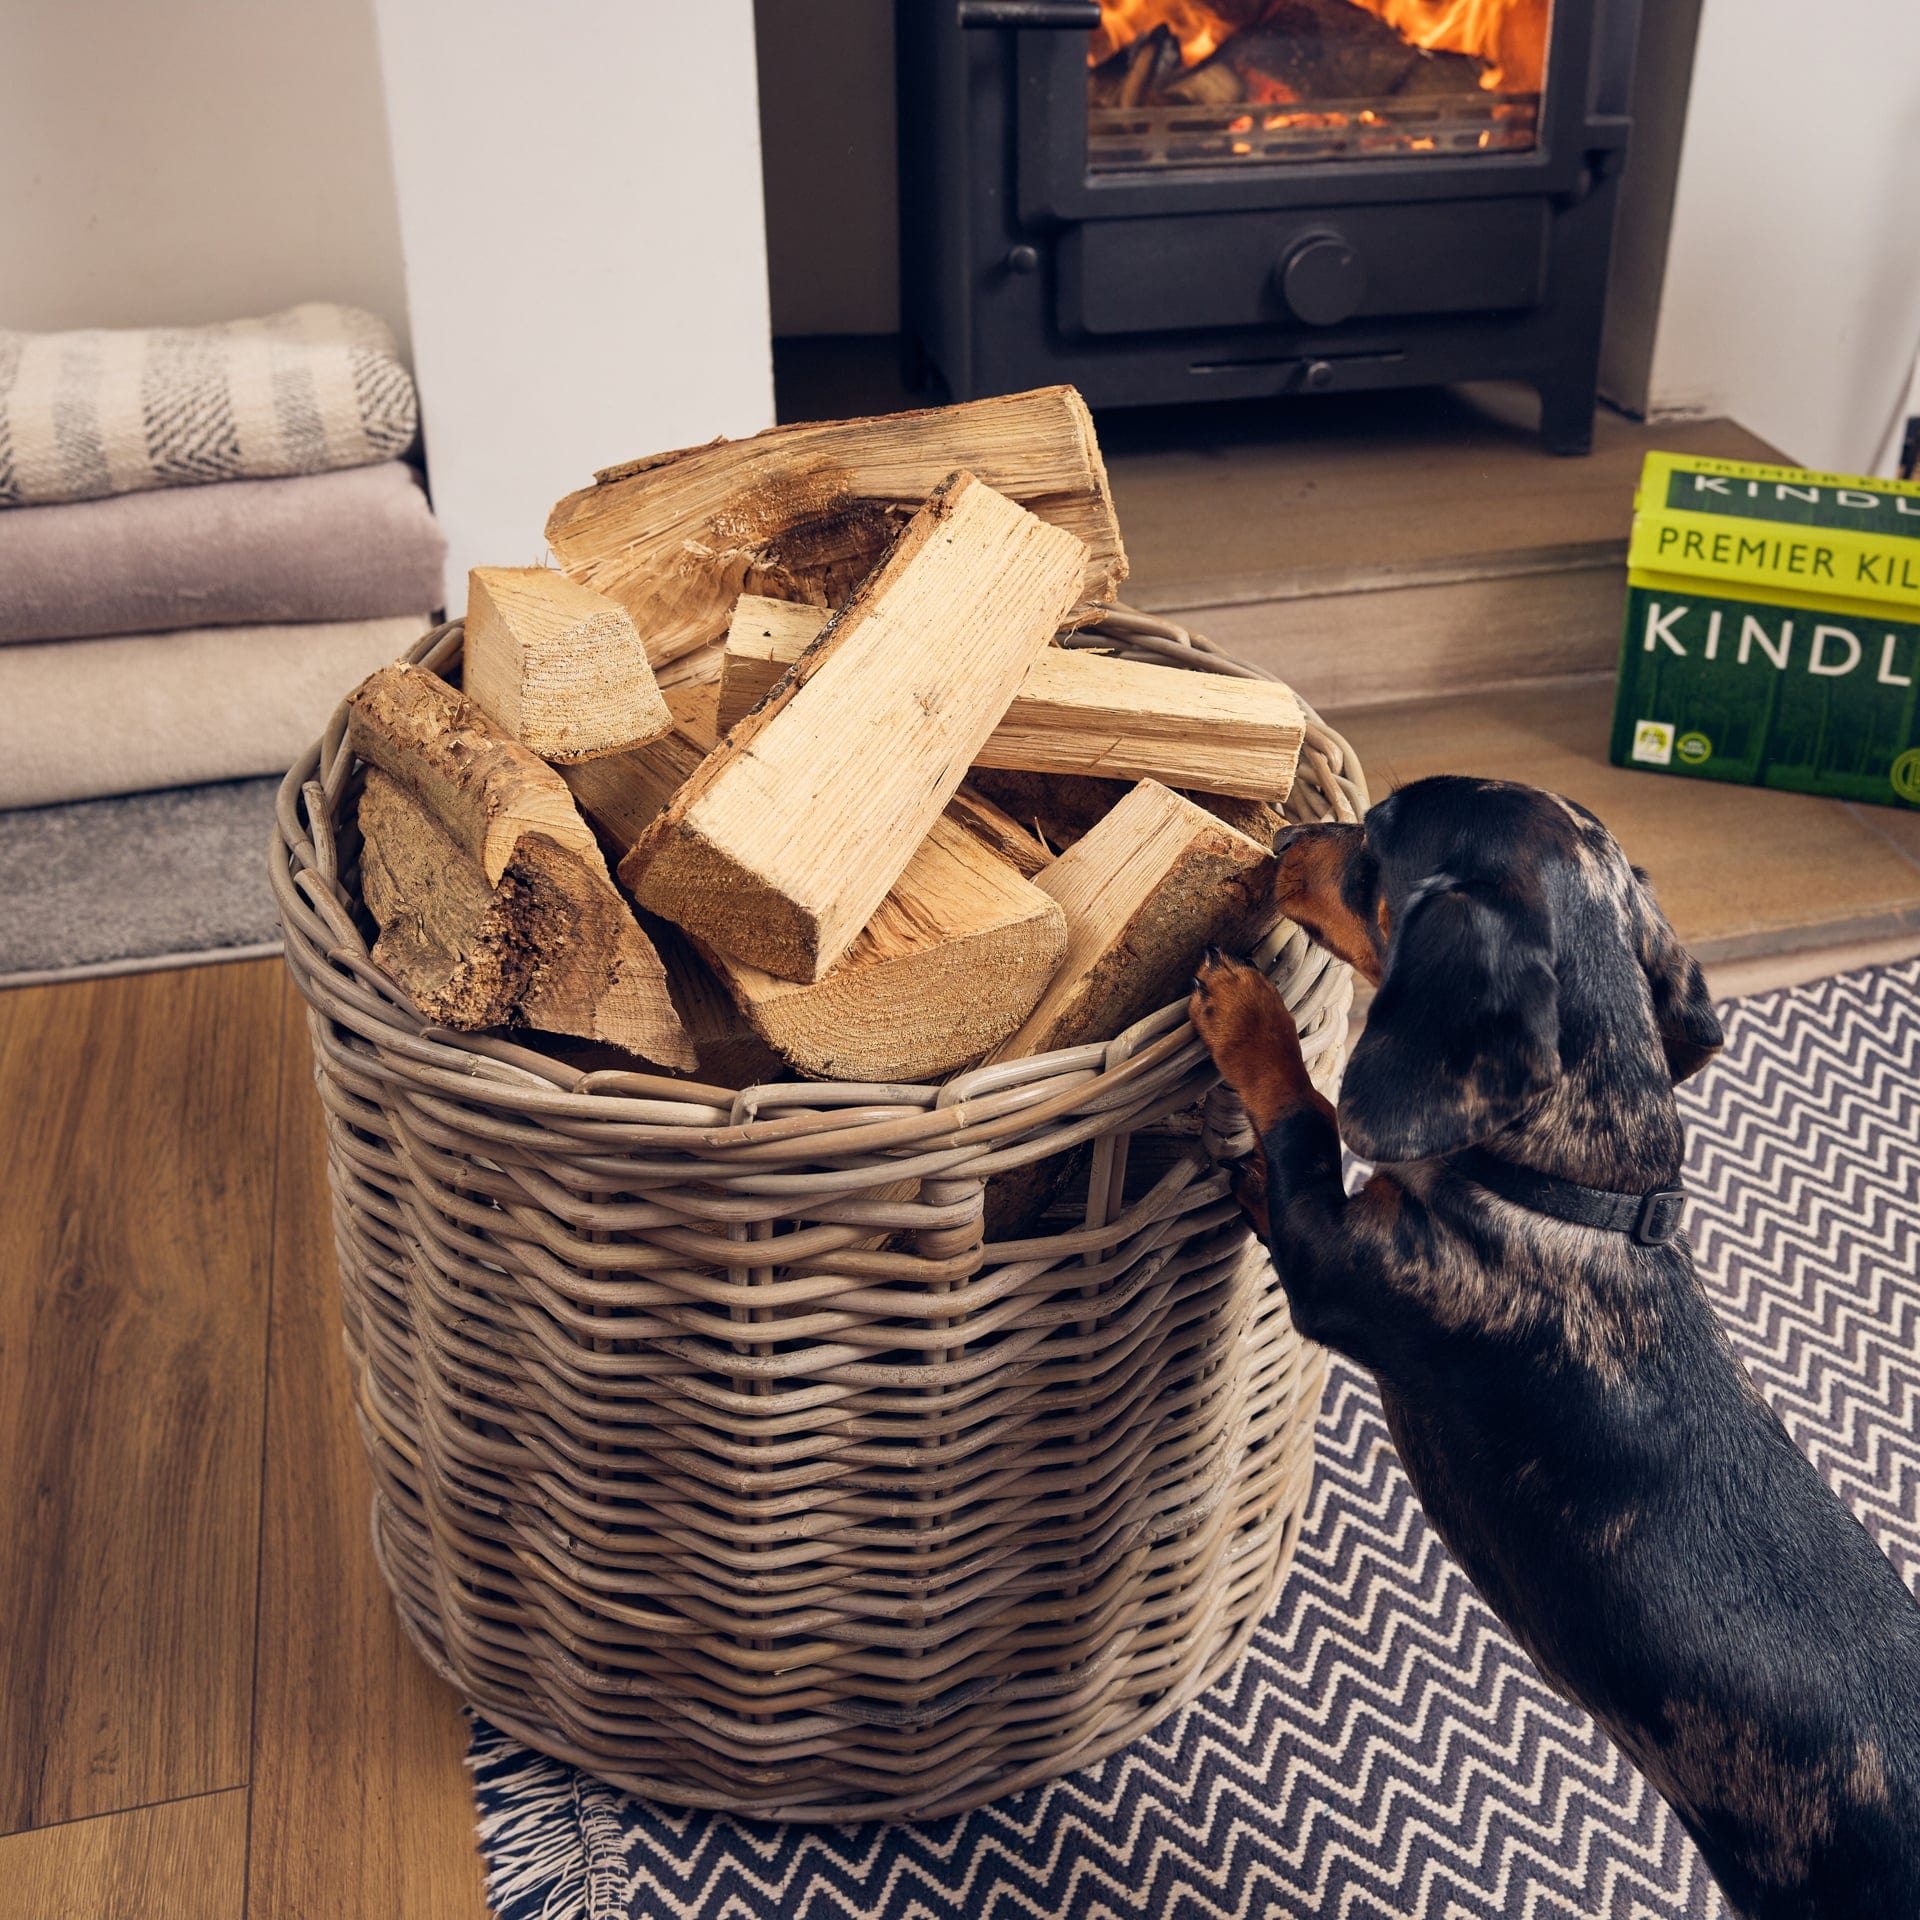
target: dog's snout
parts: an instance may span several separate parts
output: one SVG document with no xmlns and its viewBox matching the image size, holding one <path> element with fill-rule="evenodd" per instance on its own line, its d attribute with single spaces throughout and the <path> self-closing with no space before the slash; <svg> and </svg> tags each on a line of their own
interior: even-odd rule
<svg viewBox="0 0 1920 1920">
<path fill-rule="evenodd" d="M 1290 824 L 1279 831 L 1273 840 L 1272 851 L 1277 856 L 1285 853 L 1290 846 L 1298 839 L 1305 830 L 1303 826 L 1296 824 Z"/>
</svg>

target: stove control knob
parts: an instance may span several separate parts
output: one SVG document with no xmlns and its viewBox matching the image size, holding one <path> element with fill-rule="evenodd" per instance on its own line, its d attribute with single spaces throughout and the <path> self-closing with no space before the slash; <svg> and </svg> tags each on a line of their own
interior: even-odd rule
<svg viewBox="0 0 1920 1920">
<path fill-rule="evenodd" d="M 1301 321 L 1314 326 L 1331 326 L 1351 318 L 1359 309 L 1368 291 L 1365 264 L 1353 246 L 1336 233 L 1320 233 L 1301 240 L 1285 258 L 1279 270 L 1280 287 L 1289 308 Z"/>
</svg>

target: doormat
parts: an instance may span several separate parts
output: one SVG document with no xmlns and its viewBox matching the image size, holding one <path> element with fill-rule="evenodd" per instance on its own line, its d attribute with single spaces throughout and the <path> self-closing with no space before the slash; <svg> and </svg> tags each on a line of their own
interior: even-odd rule
<svg viewBox="0 0 1920 1920">
<path fill-rule="evenodd" d="M 266 867 L 279 776 L 0 812 L 0 987 L 252 957 L 278 951 L 277 916 Z"/>
<path fill-rule="evenodd" d="M 1391 1916 L 1398 1920 L 1725 1920 L 1727 1910 L 1675 1819 L 1587 1717 L 1554 1694 L 1479 1599 L 1423 1518 L 1393 1452 L 1370 1381 L 1336 1361 L 1319 1420 L 1317 1481 L 1289 1583 L 1243 1661 L 1206 1695 L 1107 1761 L 961 1817 L 912 1825 L 797 1826 L 654 1808 L 516 1744 L 476 1718 L 471 1751 L 490 1901 L 502 1920 L 1113 1920 L 1144 1914 L 1174 1920 Z M 1732 1002 L 1725 1053 L 1679 1096 L 1689 1133 L 1687 1226 L 1703 1281 L 1765 1398 L 1911 1585 L 1920 1591 L 1920 1431 L 1920 960 Z"/>
</svg>

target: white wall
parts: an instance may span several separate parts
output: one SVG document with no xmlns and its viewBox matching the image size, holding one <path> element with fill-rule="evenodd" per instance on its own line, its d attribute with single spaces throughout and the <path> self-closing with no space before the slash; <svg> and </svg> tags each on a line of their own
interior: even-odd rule
<svg viewBox="0 0 1920 1920">
<path fill-rule="evenodd" d="M 450 536 L 449 608 L 463 608 L 469 566 L 537 562 L 550 505 L 601 467 L 650 452 L 761 429 L 774 418 L 751 0 L 580 0 L 539 8 L 517 0 L 374 0 L 391 128 L 416 365 L 435 506 Z"/>
<path fill-rule="evenodd" d="M 1843 472 L 1872 468 L 1903 402 L 1920 335 L 1920 235 L 1911 200 L 1912 157 L 1920 150 L 1920 5 L 1903 0 L 1704 0 L 1650 388 L 1652 410 L 1727 413 L 1802 464 Z"/>
<path fill-rule="evenodd" d="M 303 299 L 341 299 L 379 312 L 407 339 L 401 256 L 370 0 L 0 0 L 0 326 L 33 329 L 199 323 L 268 312 Z"/>
</svg>

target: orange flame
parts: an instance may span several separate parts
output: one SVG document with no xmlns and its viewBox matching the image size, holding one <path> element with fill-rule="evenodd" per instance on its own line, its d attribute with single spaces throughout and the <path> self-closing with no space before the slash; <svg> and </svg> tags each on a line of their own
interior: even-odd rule
<svg viewBox="0 0 1920 1920">
<path fill-rule="evenodd" d="M 1550 0 L 1350 0 L 1376 15 L 1414 46 L 1469 55 L 1486 63 L 1480 85 L 1495 92 L 1540 92 L 1544 76 Z M 1159 25 L 1165 24 L 1179 44 L 1184 65 L 1190 68 L 1208 57 L 1239 27 L 1256 23 L 1263 9 L 1256 0 L 1221 0 L 1217 7 L 1202 0 L 1101 0 L 1102 24 L 1090 35 L 1089 64 L 1096 66 Z"/>
<path fill-rule="evenodd" d="M 1166 25 L 1179 43 L 1184 64 L 1190 68 L 1211 55 L 1234 28 L 1200 0 L 1101 0 L 1102 22 L 1090 37 L 1089 65 L 1096 65 L 1161 24 Z"/>
<path fill-rule="evenodd" d="M 1470 55 L 1488 64 L 1480 84 L 1491 91 L 1540 92 L 1545 68 L 1549 0 L 1353 0 L 1382 19 L 1415 46 Z"/>
</svg>

